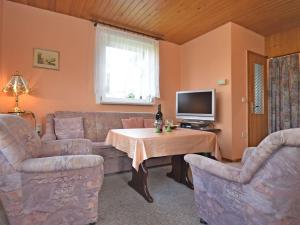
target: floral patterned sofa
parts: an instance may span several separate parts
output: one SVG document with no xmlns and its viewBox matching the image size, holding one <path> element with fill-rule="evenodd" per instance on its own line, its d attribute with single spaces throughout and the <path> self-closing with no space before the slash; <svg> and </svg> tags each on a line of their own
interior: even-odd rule
<svg viewBox="0 0 300 225">
<path fill-rule="evenodd" d="M 244 154 L 241 164 L 239 168 L 197 155 L 186 155 L 185 159 L 191 166 L 193 175 L 195 200 L 200 218 L 204 219 L 209 225 L 300 225 L 300 128 L 294 128 L 273 133 L 264 139 L 257 147 L 247 148 Z"/>
<path fill-rule="evenodd" d="M 70 224 L 75 225 L 96 224 L 98 216 L 98 194 L 103 182 L 103 158 L 100 156 L 92 155 L 90 142 L 83 139 L 73 140 L 65 140 L 58 145 L 42 143 L 36 133 L 25 120 L 17 116 L 0 114 L 0 199 L 9 221 L 10 225 L 57 225 Z"/>
<path fill-rule="evenodd" d="M 49 144 L 54 143 L 61 142 L 55 129 L 55 120 L 58 118 L 83 118 L 83 138 L 91 141 L 92 145 L 93 153 L 97 155 L 101 155 L 104 159 L 104 173 L 106 174 L 127 171 L 131 170 L 131 161 L 126 154 L 118 150 L 110 145 L 105 145 L 105 140 L 109 130 L 112 129 L 119 129 L 123 128 L 122 123 L 122 119 L 137 118 L 153 119 L 154 115 L 151 113 L 145 113 L 133 112 L 129 113 L 125 112 L 77 112 L 63 111 L 59 111 L 52 114 L 47 114 L 46 119 L 46 128 L 45 133 L 42 138 L 42 141 Z M 163 157 L 159 158 L 154 158 L 147 161 L 147 167 L 169 164 L 171 160 L 170 161 L 170 157 Z M 71 124 L 64 127 L 68 130 L 71 130 Z"/>
</svg>

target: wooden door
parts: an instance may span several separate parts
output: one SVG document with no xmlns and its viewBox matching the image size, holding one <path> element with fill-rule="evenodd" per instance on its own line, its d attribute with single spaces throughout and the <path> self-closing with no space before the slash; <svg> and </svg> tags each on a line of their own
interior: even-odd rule
<svg viewBox="0 0 300 225">
<path fill-rule="evenodd" d="M 260 143 L 262 139 L 268 135 L 268 98 L 267 71 L 266 67 L 267 65 L 266 61 L 266 57 L 249 51 L 248 54 L 248 146 L 256 146 Z"/>
</svg>

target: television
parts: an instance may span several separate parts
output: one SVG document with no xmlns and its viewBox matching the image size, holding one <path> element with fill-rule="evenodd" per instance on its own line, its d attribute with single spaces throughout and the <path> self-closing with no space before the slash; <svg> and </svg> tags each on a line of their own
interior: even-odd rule
<svg viewBox="0 0 300 225">
<path fill-rule="evenodd" d="M 215 121 L 216 103 L 216 98 L 215 89 L 209 89 L 207 90 L 182 91 L 176 92 L 176 118 L 179 119 L 185 120 L 206 121 Z"/>
</svg>

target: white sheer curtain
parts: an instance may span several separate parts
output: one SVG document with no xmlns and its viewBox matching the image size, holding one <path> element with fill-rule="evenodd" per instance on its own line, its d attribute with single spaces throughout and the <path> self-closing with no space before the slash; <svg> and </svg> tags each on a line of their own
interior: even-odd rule
<svg viewBox="0 0 300 225">
<path fill-rule="evenodd" d="M 105 26 L 99 25 L 96 27 L 95 76 L 95 87 L 96 103 L 141 103 L 151 103 L 152 99 L 156 97 L 160 97 L 159 88 L 159 45 L 158 41 L 147 37 L 119 30 Z"/>
</svg>

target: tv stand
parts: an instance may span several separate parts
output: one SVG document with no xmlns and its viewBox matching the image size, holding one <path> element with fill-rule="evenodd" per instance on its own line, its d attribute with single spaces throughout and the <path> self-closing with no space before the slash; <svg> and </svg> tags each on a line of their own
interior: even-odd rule
<svg viewBox="0 0 300 225">
<path fill-rule="evenodd" d="M 206 121 L 184 121 L 180 122 L 180 128 L 185 128 L 197 130 L 212 132 L 216 133 L 221 131 L 221 129 L 214 128 L 214 124 L 212 122 Z"/>
</svg>

